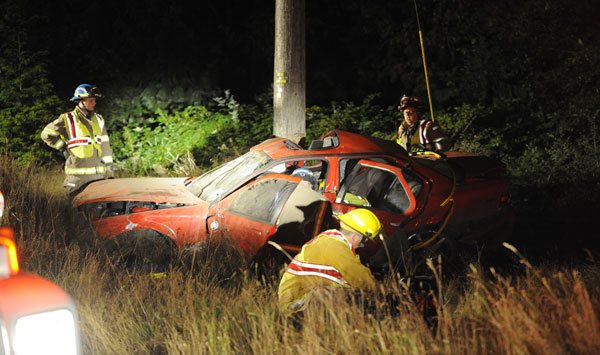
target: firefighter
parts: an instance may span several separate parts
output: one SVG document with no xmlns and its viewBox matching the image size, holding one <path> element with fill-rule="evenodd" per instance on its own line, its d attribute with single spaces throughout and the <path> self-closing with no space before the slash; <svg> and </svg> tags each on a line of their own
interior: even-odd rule
<svg viewBox="0 0 600 355">
<path fill-rule="evenodd" d="M 64 113 L 43 129 L 41 136 L 42 140 L 49 146 L 62 152 L 65 157 L 65 175 L 64 186 L 68 195 L 73 196 L 85 188 L 90 182 L 114 177 L 112 153 L 104 119 L 101 115 L 95 112 L 96 99 L 101 97 L 97 87 L 87 84 L 81 84 L 76 88 L 73 97 L 69 100 L 77 104 L 72 111 Z"/>
<path fill-rule="evenodd" d="M 400 101 L 398 109 L 403 115 L 403 120 L 398 129 L 398 136 L 397 143 L 410 152 L 420 148 L 423 149 L 442 152 L 450 149 L 450 142 L 446 134 L 438 123 L 422 117 L 421 112 L 424 106 L 420 97 L 403 95 Z"/>
<path fill-rule="evenodd" d="M 311 295 L 311 291 L 323 288 L 344 288 L 371 291 L 376 291 L 376 282 L 370 270 L 360 262 L 359 258 L 356 254 L 355 249 L 361 247 L 368 240 L 372 240 L 378 236 L 382 227 L 377 217 L 370 210 L 358 208 L 336 217 L 340 220 L 340 230 L 331 229 L 323 232 L 303 246 L 301 251 L 290 263 L 280 282 L 278 291 L 279 307 L 284 315 L 291 315 L 303 310 Z"/>
</svg>

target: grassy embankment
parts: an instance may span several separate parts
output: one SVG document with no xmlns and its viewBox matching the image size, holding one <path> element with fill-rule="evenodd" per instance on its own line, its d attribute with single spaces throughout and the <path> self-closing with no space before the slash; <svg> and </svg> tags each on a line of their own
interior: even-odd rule
<svg viewBox="0 0 600 355">
<path fill-rule="evenodd" d="M 195 273 L 173 268 L 166 277 L 158 279 L 117 270 L 94 249 L 91 231 L 78 224 L 61 190 L 61 171 L 32 168 L 16 168 L 9 159 L 0 158 L 1 186 L 7 200 L 7 213 L 2 223 L 14 226 L 18 241 L 22 266 L 25 270 L 47 277 L 65 288 L 75 298 L 79 311 L 85 354 L 167 353 L 171 354 L 234 353 L 506 353 L 570 353 L 591 354 L 600 352 L 600 268 L 596 260 L 575 269 L 551 265 L 531 265 L 523 258 L 520 271 L 511 275 L 495 273 L 473 264 L 464 279 L 444 281 L 442 287 L 443 308 L 437 333 L 432 334 L 408 302 L 402 310 L 403 317 L 376 319 L 334 302 L 317 306 L 308 313 L 303 330 L 298 333 L 278 316 L 275 287 L 266 287 L 253 278 L 242 267 L 232 276 L 233 267 L 222 267 L 225 262 L 236 267 L 236 260 L 216 255 L 202 260 L 202 272 Z"/>
</svg>

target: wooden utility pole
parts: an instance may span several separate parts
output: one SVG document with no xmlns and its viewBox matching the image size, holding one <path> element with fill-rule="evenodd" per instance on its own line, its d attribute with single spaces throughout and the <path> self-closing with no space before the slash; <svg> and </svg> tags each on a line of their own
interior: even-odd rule
<svg viewBox="0 0 600 355">
<path fill-rule="evenodd" d="M 274 114 L 273 131 L 274 136 L 287 138 L 297 142 L 306 135 L 305 103 L 306 105 L 305 93 L 305 0 L 276 0 L 275 19 L 275 43 L 274 66 L 273 101 Z"/>
</svg>

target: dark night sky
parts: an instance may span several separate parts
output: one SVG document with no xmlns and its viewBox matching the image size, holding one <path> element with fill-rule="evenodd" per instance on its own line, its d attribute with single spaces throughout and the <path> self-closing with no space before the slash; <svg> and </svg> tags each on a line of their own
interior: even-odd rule
<svg viewBox="0 0 600 355">
<path fill-rule="evenodd" d="M 206 90 L 229 89 L 243 102 L 269 92 L 272 80 L 275 0 L 168 1 L 150 0 L 59 1 L 21 0 L 26 10 L 26 17 L 36 16 L 29 39 L 34 49 L 48 50 L 49 74 L 57 92 L 62 97 L 68 96 L 79 82 L 93 82 L 103 87 L 115 87 L 162 82 Z M 424 87 L 418 38 L 413 1 L 381 0 L 366 1 L 340 0 L 307 0 L 306 5 L 307 96 L 309 103 L 323 103 L 332 100 L 359 100 L 372 93 L 379 92 L 383 101 L 389 104 L 403 92 L 422 91 Z M 432 86 L 442 89 L 446 86 L 447 78 L 436 79 L 436 75 L 462 64 L 454 59 L 459 50 L 475 36 L 483 36 L 491 46 L 495 46 L 493 35 L 482 33 L 482 26 L 505 15 L 510 18 L 524 15 L 516 9 L 521 5 L 530 12 L 534 24 L 537 8 L 529 9 L 519 1 L 510 0 L 487 6 L 476 0 L 452 2 L 421 0 L 419 6 L 432 74 Z M 570 29 L 574 24 L 591 33 L 596 32 L 599 21 L 597 0 L 581 0 L 574 13 L 555 19 Z M 551 0 L 555 3 L 568 4 L 569 0 Z"/>
<path fill-rule="evenodd" d="M 48 17 L 42 23 L 36 40 L 41 40 L 40 47 L 47 44 L 49 52 L 51 79 L 59 93 L 70 92 L 73 85 L 81 81 L 92 81 L 104 86 L 114 82 L 129 83 L 156 80 L 162 81 L 172 78 L 183 78 L 196 83 L 209 81 L 213 85 L 245 92 L 265 85 L 271 77 L 269 66 L 271 59 L 264 50 L 255 50 L 255 46 L 272 46 L 272 3 L 268 1 L 231 2 L 197 2 L 193 3 L 156 1 L 85 1 L 75 7 L 72 2 L 44 2 L 35 11 Z M 251 8 L 255 14 L 265 14 L 264 18 L 244 18 Z M 259 4 L 266 8 L 263 12 L 255 8 Z"/>
<path fill-rule="evenodd" d="M 184 85 L 196 85 L 208 88 L 230 89 L 244 101 L 269 92 L 272 80 L 275 0 L 221 1 L 117 1 L 113 0 L 80 2 L 70 1 L 52 2 L 48 1 L 24 0 L 30 3 L 28 14 L 41 16 L 30 39 L 37 48 L 48 49 L 50 78 L 60 96 L 70 95 L 74 85 L 85 81 L 104 86 L 161 81 L 177 81 Z M 412 2 L 376 1 L 377 6 L 362 6 L 359 2 L 334 0 L 325 2 L 307 1 L 307 89 L 309 101 L 360 99 L 373 92 L 388 92 L 395 100 L 401 87 L 398 78 L 382 77 L 377 64 L 378 56 L 385 55 L 385 40 L 377 31 L 377 11 L 396 12 L 398 22 L 415 19 Z M 404 58 L 419 65 L 416 27 L 412 35 L 415 58 Z"/>
</svg>

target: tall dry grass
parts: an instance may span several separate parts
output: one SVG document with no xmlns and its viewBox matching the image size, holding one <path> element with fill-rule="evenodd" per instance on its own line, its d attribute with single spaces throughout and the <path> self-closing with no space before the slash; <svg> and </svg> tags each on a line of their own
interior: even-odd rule
<svg viewBox="0 0 600 355">
<path fill-rule="evenodd" d="M 218 256 L 200 260 L 200 271 L 192 272 L 183 267 L 173 267 L 162 279 L 120 270 L 95 250 L 93 233 L 79 222 L 62 192 L 60 171 L 16 166 L 4 156 L 0 161 L 1 188 L 6 194 L 8 212 L 2 223 L 15 227 L 24 269 L 48 278 L 65 288 L 75 299 L 78 307 L 85 354 L 161 354 L 296 353 L 313 354 L 336 353 L 469 354 L 492 353 L 521 354 L 552 354 L 559 353 L 600 354 L 600 291 L 600 268 L 594 259 L 577 267 L 559 267 L 555 265 L 531 265 L 522 257 L 523 269 L 517 274 L 504 274 L 472 264 L 465 276 L 441 282 L 441 308 L 437 332 L 431 332 L 410 303 L 401 306 L 401 317 L 376 317 L 364 314 L 332 297 L 310 305 L 300 332 L 282 318 L 276 307 L 276 288 L 256 280 L 244 267 L 221 267 L 232 260 Z"/>
</svg>

